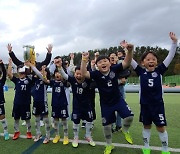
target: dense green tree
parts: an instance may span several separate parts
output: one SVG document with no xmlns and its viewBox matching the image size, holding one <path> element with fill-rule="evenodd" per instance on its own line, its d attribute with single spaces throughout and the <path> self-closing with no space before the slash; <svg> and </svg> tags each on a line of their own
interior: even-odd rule
<svg viewBox="0 0 180 154">
<path fill-rule="evenodd" d="M 151 50 L 155 52 L 157 54 L 158 58 L 158 63 L 162 63 L 165 58 L 167 55 L 169 51 L 167 49 L 163 49 L 157 46 L 156 47 L 144 46 L 136 47 L 134 53 L 133 57 L 140 65 L 140 59 L 143 53 L 144 53 Z M 169 66 L 169 67 L 166 73 L 165 72 L 165 77 L 167 74 L 167 76 L 180 74 L 179 68 L 180 64 L 180 49 L 178 46 L 177 51 L 173 60 Z M 112 47 L 99 49 L 91 50 L 88 51 L 90 55 L 90 59 L 93 59 L 94 57 L 94 53 L 99 51 L 100 55 L 109 55 L 109 53 L 116 52 L 119 50 L 123 50 L 122 49 L 119 45 L 118 47 Z M 76 65 L 80 65 L 81 57 L 81 52 L 75 52 L 75 56 L 74 63 Z M 63 59 L 68 60 L 70 60 L 69 56 L 64 55 L 63 58 Z M 131 76 L 136 76 L 136 75 L 133 70 Z"/>
</svg>

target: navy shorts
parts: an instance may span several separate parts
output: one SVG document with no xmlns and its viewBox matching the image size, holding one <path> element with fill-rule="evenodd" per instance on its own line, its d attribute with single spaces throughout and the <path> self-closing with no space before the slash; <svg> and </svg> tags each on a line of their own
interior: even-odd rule
<svg viewBox="0 0 180 154">
<path fill-rule="evenodd" d="M 5 115 L 5 111 L 4 104 L 0 104 L 0 115 Z"/>
<path fill-rule="evenodd" d="M 27 120 L 31 119 L 31 115 L 30 104 L 26 105 L 22 104 L 24 105 L 20 104 L 14 104 L 12 114 L 12 118 L 13 116 L 15 120 L 16 120 L 21 118 L 21 120 Z"/>
<path fill-rule="evenodd" d="M 40 115 L 45 116 L 43 115 L 48 115 L 48 106 L 47 102 L 33 102 L 33 106 L 32 113 L 34 115 Z"/>
<path fill-rule="evenodd" d="M 166 120 L 165 113 L 164 104 L 158 104 L 152 105 L 146 104 L 148 105 L 144 104 L 141 104 L 141 108 L 139 120 L 141 122 L 145 125 L 151 125 L 152 123 L 152 122 L 157 126 L 165 126 L 167 125 Z"/>
<path fill-rule="evenodd" d="M 71 119 L 75 124 L 79 124 L 80 122 L 80 120 L 86 120 L 88 122 L 92 122 L 93 120 L 93 113 L 91 109 L 85 109 L 87 110 L 81 109 L 74 109 L 72 113 L 72 115 Z"/>
<path fill-rule="evenodd" d="M 67 105 L 65 106 L 52 106 L 52 117 L 55 118 L 68 118 L 69 116 L 68 112 Z"/>
<path fill-rule="evenodd" d="M 129 117 L 130 116 L 134 116 L 134 115 L 130 108 L 127 104 L 123 98 L 121 98 L 119 102 L 115 104 L 111 105 L 103 104 L 101 104 L 101 111 L 102 121 L 102 125 L 105 126 L 116 122 L 116 116 L 115 111 L 117 111 L 119 113 L 120 117 L 124 119 L 125 118 Z"/>
</svg>

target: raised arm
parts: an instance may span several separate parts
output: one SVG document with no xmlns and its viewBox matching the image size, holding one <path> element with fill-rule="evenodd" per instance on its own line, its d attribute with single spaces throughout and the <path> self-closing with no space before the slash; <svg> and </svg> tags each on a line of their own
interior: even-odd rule
<svg viewBox="0 0 180 154">
<path fill-rule="evenodd" d="M 167 56 L 163 62 L 166 67 L 168 67 L 172 60 L 175 54 L 177 46 L 177 42 L 178 40 L 175 35 L 175 33 L 171 32 L 170 31 L 169 35 L 172 41 L 172 45 L 170 50 Z"/>
<path fill-rule="evenodd" d="M 44 61 L 40 62 L 40 66 L 46 65 L 46 66 L 50 63 L 52 55 L 52 52 L 51 54 L 53 46 L 50 44 L 49 43 L 47 48 L 46 46 L 46 48 L 48 52 L 47 51 L 46 57 Z"/>
<path fill-rule="evenodd" d="M 9 79 L 11 80 L 13 78 L 12 67 L 12 60 L 13 59 L 9 58 L 8 71 L 7 71 Z"/>
<path fill-rule="evenodd" d="M 68 68 L 67 67 L 67 71 L 68 75 L 73 76 L 75 70 L 74 59 L 74 53 L 70 53 L 70 64 Z"/>
<path fill-rule="evenodd" d="M 48 81 L 46 76 L 47 74 L 45 70 L 45 67 L 42 67 L 42 72 L 44 73 L 42 73 L 32 64 L 28 61 L 26 61 L 25 64 L 27 66 L 31 67 L 31 68 L 40 79 L 46 83 L 49 83 L 49 79 Z"/>
<path fill-rule="evenodd" d="M 87 72 L 87 64 L 89 56 L 89 53 L 87 52 L 83 52 L 82 54 L 81 67 L 81 72 L 83 77 L 84 75 L 84 77 L 89 79 L 90 78 L 90 74 L 88 70 Z"/>
<path fill-rule="evenodd" d="M 24 63 L 17 58 L 12 50 L 12 46 L 13 45 L 9 44 L 8 43 L 7 48 L 9 52 L 9 55 L 11 58 L 13 62 L 16 66 L 22 65 Z"/>
<path fill-rule="evenodd" d="M 127 50 L 125 58 L 122 62 L 123 69 L 125 69 L 130 66 L 132 59 L 133 55 L 134 45 L 130 44 L 127 45 Z"/>
<path fill-rule="evenodd" d="M 0 58 L 0 65 L 2 69 L 2 78 L 0 80 L 1 80 L 3 85 L 5 84 L 6 80 L 6 70 L 2 60 Z"/>
<path fill-rule="evenodd" d="M 127 51 L 128 43 L 128 42 L 124 40 L 120 42 L 120 45 L 124 50 L 127 55 L 128 49 Z M 134 70 L 136 68 L 138 64 L 137 63 L 132 57 L 132 59 L 131 64 Z M 132 55 L 133 57 L 133 52 Z"/>
</svg>

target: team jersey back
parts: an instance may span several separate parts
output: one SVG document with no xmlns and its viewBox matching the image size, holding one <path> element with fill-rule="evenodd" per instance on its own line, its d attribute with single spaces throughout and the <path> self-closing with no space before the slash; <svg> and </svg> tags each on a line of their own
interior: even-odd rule
<svg viewBox="0 0 180 154">
<path fill-rule="evenodd" d="M 20 79 L 13 76 L 13 78 L 11 80 L 14 82 L 15 86 L 15 91 L 14 104 L 30 104 L 31 102 L 31 94 L 32 80 L 29 78 L 28 77 L 23 79 Z"/>
<path fill-rule="evenodd" d="M 155 68 L 155 70 L 151 72 L 149 72 L 144 68 L 143 68 L 138 65 L 136 69 L 135 70 L 137 74 L 140 78 L 140 103 L 143 104 L 150 104 L 163 103 L 162 92 L 163 94 L 162 87 L 162 76 L 167 69 L 167 68 L 162 62 L 162 64 Z"/>
<path fill-rule="evenodd" d="M 100 99 L 100 103 L 103 104 L 113 105 L 119 102 L 120 98 L 122 97 L 119 90 L 118 81 L 118 74 L 123 70 L 122 63 L 119 64 L 115 65 L 114 65 L 110 67 L 110 73 L 109 71 L 108 75 L 104 75 L 100 72 L 98 70 L 90 72 L 90 77 L 95 80 L 99 91 Z"/>
<path fill-rule="evenodd" d="M 68 104 L 66 95 L 65 90 L 65 84 L 61 81 L 52 80 L 50 81 L 50 85 L 52 88 L 52 98 L 51 105 L 54 106 L 63 106 Z"/>
<path fill-rule="evenodd" d="M 34 88 L 32 93 L 34 101 L 37 102 L 43 102 L 41 103 L 47 102 L 47 86 L 41 79 L 37 78 L 35 78 L 35 83 Z"/>
<path fill-rule="evenodd" d="M 88 105 L 89 108 L 91 102 L 90 101 L 91 94 L 90 91 L 90 86 L 91 80 L 85 79 L 82 83 L 78 83 L 76 79 L 74 78 L 76 77 L 72 77 L 68 76 L 68 80 L 71 84 L 73 96 L 73 109 L 86 109 Z"/>
</svg>

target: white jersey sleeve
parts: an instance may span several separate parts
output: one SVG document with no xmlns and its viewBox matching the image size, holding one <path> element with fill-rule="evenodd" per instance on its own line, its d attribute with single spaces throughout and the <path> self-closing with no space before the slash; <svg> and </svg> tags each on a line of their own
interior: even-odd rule
<svg viewBox="0 0 180 154">
<path fill-rule="evenodd" d="M 173 42 L 171 46 L 171 48 L 167 56 L 163 62 L 166 67 L 168 67 L 172 60 L 175 54 L 177 46 L 177 42 L 175 43 Z"/>
</svg>

